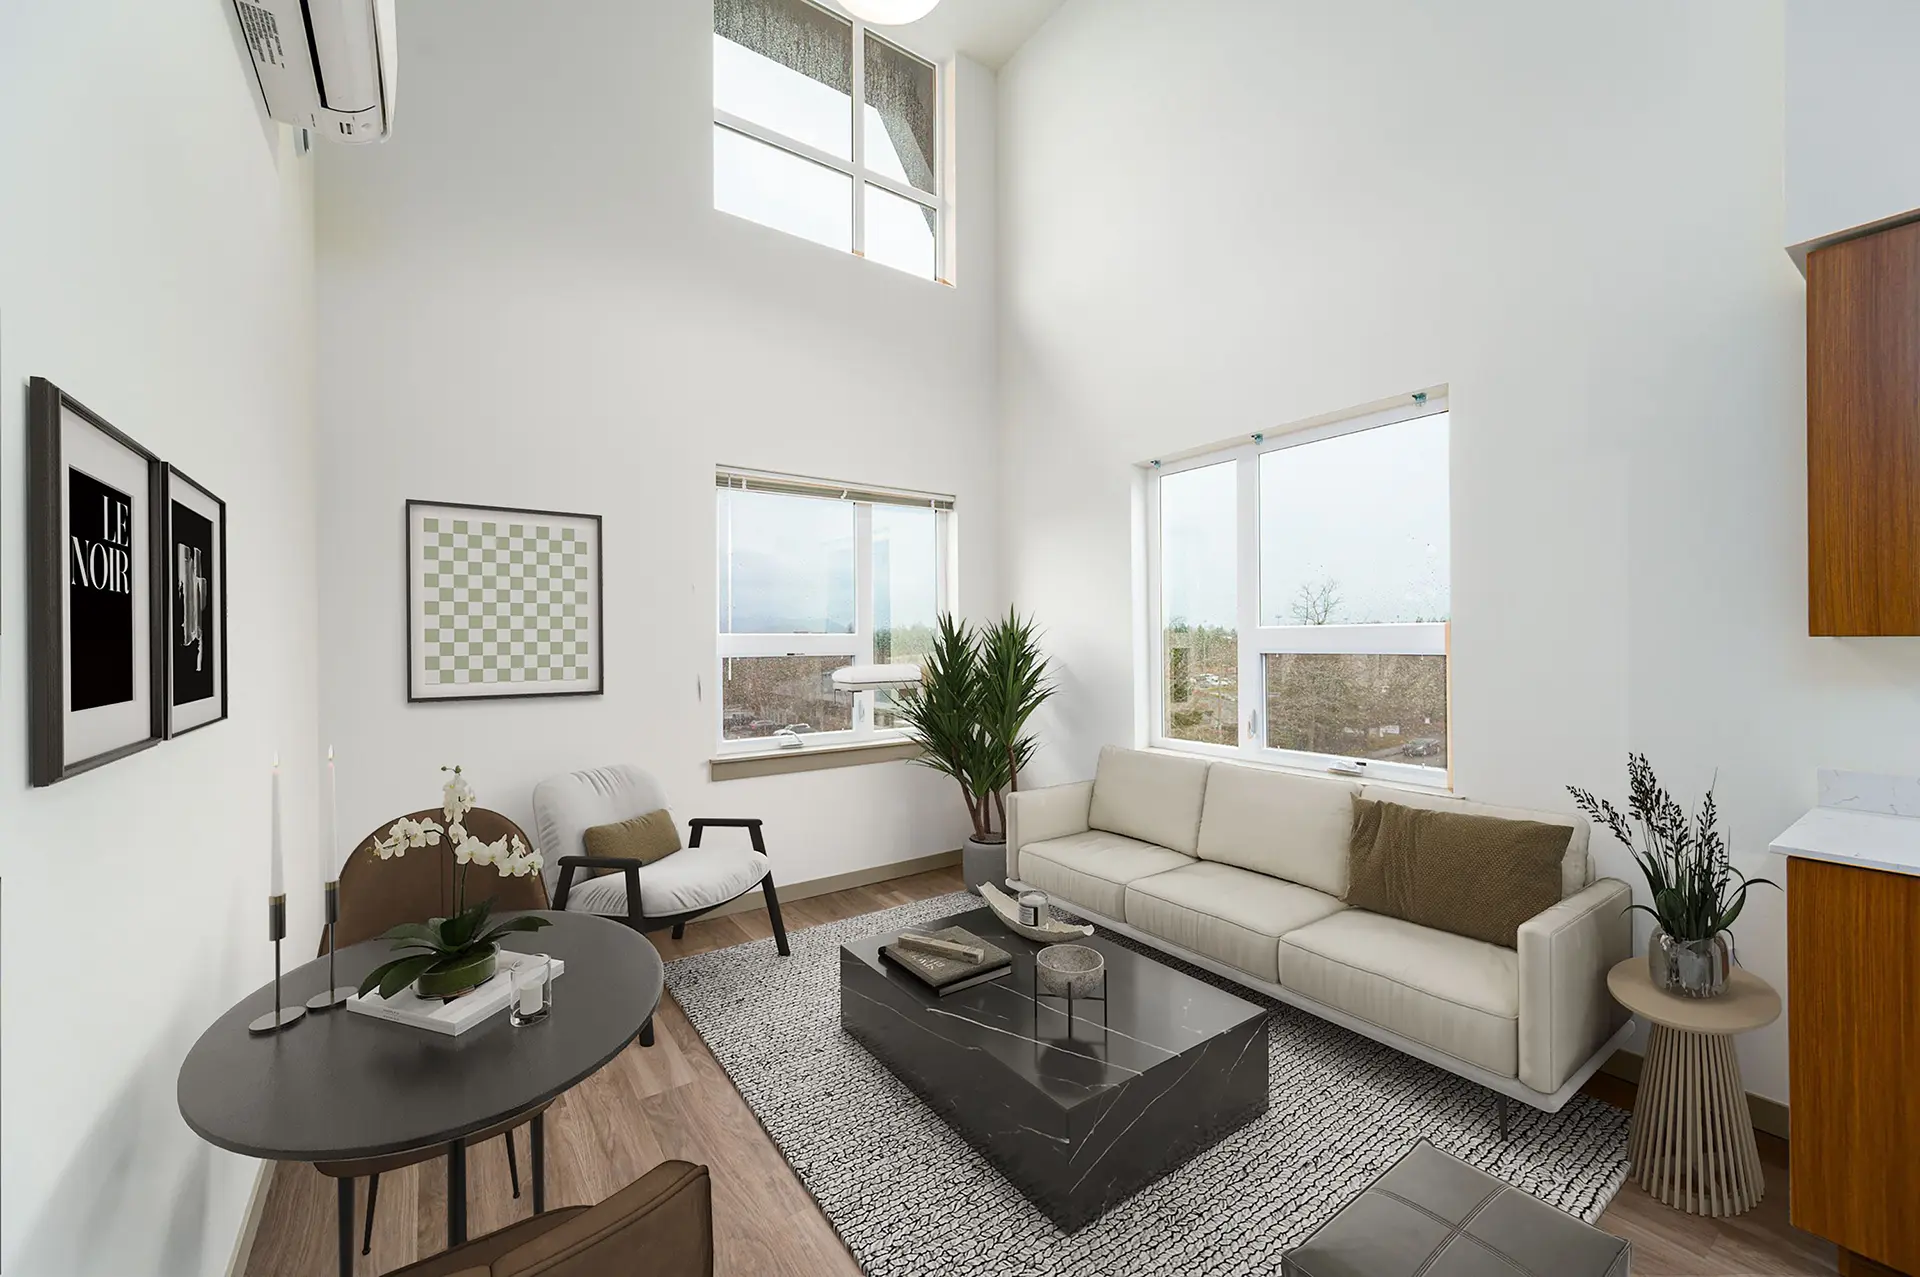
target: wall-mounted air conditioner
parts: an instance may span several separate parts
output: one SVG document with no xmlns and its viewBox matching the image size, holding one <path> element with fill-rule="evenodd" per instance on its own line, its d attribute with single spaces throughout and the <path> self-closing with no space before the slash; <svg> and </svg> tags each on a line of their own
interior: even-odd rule
<svg viewBox="0 0 1920 1277">
<path fill-rule="evenodd" d="M 270 117 L 309 131 L 315 136 L 342 142 L 378 142 L 390 135 L 398 61 L 393 0 L 232 0 Z"/>
</svg>

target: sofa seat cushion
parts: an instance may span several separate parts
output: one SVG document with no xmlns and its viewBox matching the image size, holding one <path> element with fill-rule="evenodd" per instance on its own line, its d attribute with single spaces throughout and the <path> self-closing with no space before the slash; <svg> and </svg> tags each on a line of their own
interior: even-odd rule
<svg viewBox="0 0 1920 1277">
<path fill-rule="evenodd" d="M 1066 904 L 1075 904 L 1113 919 L 1125 919 L 1125 887 L 1134 880 L 1194 863 L 1190 857 L 1166 848 L 1102 830 L 1091 831 L 1025 844 L 1020 851 L 1020 879 Z"/>
<path fill-rule="evenodd" d="M 648 917 L 660 917 L 709 908 L 731 900 L 756 886 L 770 871 L 768 856 L 749 848 L 730 846 L 702 846 L 684 849 L 637 870 L 642 910 Z M 566 911 L 625 916 L 628 911 L 625 872 L 617 870 L 582 882 L 576 881 L 566 901 Z"/>
<path fill-rule="evenodd" d="M 1226 964 L 1271 984 L 1279 981 L 1278 942 L 1280 937 L 1345 908 L 1334 896 L 1227 864 L 1201 861 L 1133 881 L 1126 889 L 1126 923 L 1150 935 Z"/>
<path fill-rule="evenodd" d="M 1280 983 L 1289 990 L 1497 1074 L 1510 1077 L 1518 1075 L 1518 957 L 1513 950 L 1358 909 L 1347 909 L 1282 936 L 1279 945 Z"/>
</svg>

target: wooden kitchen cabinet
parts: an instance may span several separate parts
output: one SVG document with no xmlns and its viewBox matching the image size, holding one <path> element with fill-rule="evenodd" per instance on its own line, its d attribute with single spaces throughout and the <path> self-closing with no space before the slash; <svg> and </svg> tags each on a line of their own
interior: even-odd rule
<svg viewBox="0 0 1920 1277">
<path fill-rule="evenodd" d="M 1842 1271 L 1864 1271 L 1851 1260 L 1859 1255 L 1903 1273 L 1920 1274 L 1920 877 L 1794 856 L 1788 862 L 1791 1136 L 1789 1143 L 1792 1224 L 1843 1247 Z"/>
<path fill-rule="evenodd" d="M 1809 633 L 1816 636 L 1920 635 L 1920 221 L 1820 247 L 1809 255 L 1807 268 Z"/>
</svg>

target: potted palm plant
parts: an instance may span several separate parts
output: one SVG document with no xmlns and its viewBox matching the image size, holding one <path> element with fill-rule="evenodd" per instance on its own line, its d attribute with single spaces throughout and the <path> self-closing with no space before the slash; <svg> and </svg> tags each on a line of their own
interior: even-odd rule
<svg viewBox="0 0 1920 1277">
<path fill-rule="evenodd" d="M 896 719 L 923 752 L 918 762 L 953 778 L 959 786 L 973 826 L 963 853 L 963 873 L 969 890 L 978 895 L 980 882 L 1002 878 L 1005 867 L 1005 795 L 1018 787 L 1019 774 L 1037 748 L 1028 728 L 1029 720 L 1054 692 L 1035 624 L 1010 610 L 1006 617 L 980 629 L 949 614 L 939 617 L 932 651 L 926 659 L 920 684 L 896 692 Z"/>
<path fill-rule="evenodd" d="M 1691 997 L 1713 997 L 1723 992 L 1735 958 L 1731 928 L 1743 909 L 1752 885 L 1778 886 L 1765 878 L 1749 878 L 1731 865 L 1727 844 L 1718 826 L 1717 804 L 1711 788 L 1692 818 L 1658 781 L 1644 754 L 1629 755 L 1629 810 L 1624 815 L 1612 803 L 1576 786 L 1568 786 L 1578 808 L 1592 820 L 1607 827 L 1630 850 L 1647 883 L 1653 905 L 1630 905 L 1628 909 L 1650 913 L 1657 923 L 1648 952 L 1651 979 L 1656 988 L 1674 990 Z"/>
</svg>

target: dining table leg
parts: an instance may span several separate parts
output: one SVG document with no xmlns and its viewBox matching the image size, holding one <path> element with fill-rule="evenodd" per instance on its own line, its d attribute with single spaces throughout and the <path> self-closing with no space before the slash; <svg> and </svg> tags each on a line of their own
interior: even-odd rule
<svg viewBox="0 0 1920 1277">
<path fill-rule="evenodd" d="M 339 1277 L 352 1277 L 353 1269 L 354 1179 L 348 1175 L 336 1178 L 337 1190 L 337 1270 Z"/>
<path fill-rule="evenodd" d="M 448 1144 L 447 1165 L 447 1228 L 449 1249 L 462 1244 L 467 1240 L 467 1191 L 466 1142 L 462 1138 Z"/>
<path fill-rule="evenodd" d="M 533 1116 L 530 1126 L 530 1140 L 532 1164 L 533 1196 L 533 1212 L 537 1215 L 545 1212 L 545 1170 L 544 1111 Z"/>
</svg>

